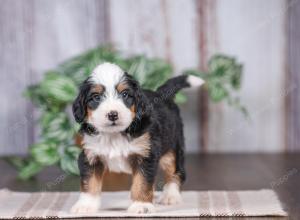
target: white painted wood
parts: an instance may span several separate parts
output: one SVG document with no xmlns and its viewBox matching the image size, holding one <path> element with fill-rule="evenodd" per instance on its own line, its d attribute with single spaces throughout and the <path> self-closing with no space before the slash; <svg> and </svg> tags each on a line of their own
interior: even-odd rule
<svg viewBox="0 0 300 220">
<path fill-rule="evenodd" d="M 198 66 L 199 58 L 197 32 L 197 11 L 195 1 L 189 0 L 180 0 L 174 1 L 170 0 L 162 1 L 158 0 L 148 1 L 144 0 L 140 1 L 129 0 L 125 1 L 112 0 L 110 3 L 110 18 L 111 40 L 118 48 L 128 54 L 145 54 L 150 57 L 159 57 L 164 58 L 173 64 L 175 70 L 174 74 L 177 75 L 183 70 L 187 68 L 194 68 Z M 186 145 L 188 152 L 194 152 L 199 150 L 199 131 L 198 108 L 197 104 L 198 100 L 196 91 L 191 91 L 186 93 L 188 94 L 189 101 L 181 107 L 182 116 L 185 124 Z"/>
<path fill-rule="evenodd" d="M 287 4 L 288 4 L 288 19 L 287 23 L 288 39 L 288 44 L 287 48 L 288 54 L 288 65 L 287 63 L 289 73 L 287 81 L 295 83 L 296 88 L 290 92 L 287 98 L 287 128 L 286 133 L 287 137 L 287 150 L 292 152 L 300 150 L 300 144 L 299 146 L 300 138 L 299 134 L 300 132 L 300 119 L 299 115 L 300 109 L 300 98 L 299 94 L 300 80 L 300 62 L 299 64 L 300 56 L 300 46 L 299 42 L 300 30 L 300 5 L 297 1 L 293 0 L 289 0 Z"/>
<path fill-rule="evenodd" d="M 86 50 L 95 47 L 105 40 L 105 32 L 104 1 L 90 0 L 79 1 L 75 0 L 62 1 L 58 0 L 36 0 L 34 6 L 35 8 L 33 16 L 33 28 L 31 62 L 33 72 L 42 73 L 50 68 L 54 68 L 59 63 L 70 57 L 77 55 Z"/>
<path fill-rule="evenodd" d="M 286 42 L 285 29 L 287 7 L 294 7 L 286 4 L 284 0 L 247 1 L 233 0 L 219 0 L 207 1 L 206 22 L 207 54 L 201 54 L 199 43 L 200 31 L 199 13 L 197 9 L 197 1 L 191 0 L 128 0 L 124 1 L 114 0 L 110 1 L 100 0 L 32 0 L 28 1 L 2 0 L 0 10 L 0 48 L 2 52 L 0 60 L 0 98 L 2 105 L 0 112 L 1 125 L 0 130 L 0 155 L 26 153 L 28 145 L 36 139 L 38 131 L 33 124 L 36 114 L 29 102 L 22 98 L 21 94 L 25 87 L 40 80 L 45 70 L 55 67 L 58 63 L 87 49 L 109 40 L 126 54 L 146 54 L 151 57 L 157 56 L 169 60 L 173 65 L 175 70 L 174 75 L 178 75 L 184 68 L 195 68 L 208 56 L 218 52 L 236 56 L 245 65 L 245 72 L 241 99 L 247 105 L 253 121 L 247 123 L 239 113 L 223 104 L 219 105 L 210 104 L 208 152 L 275 152 L 284 150 L 284 99 L 287 93 L 294 90 L 294 84 L 284 87 L 286 58 L 285 47 Z M 188 93 L 189 102 L 181 107 L 185 128 L 187 151 L 192 152 L 199 151 L 199 125 L 198 108 L 199 102 L 195 90 Z M 106 11 L 107 3 L 109 7 Z"/>
<path fill-rule="evenodd" d="M 251 121 L 247 122 L 239 113 L 223 104 L 221 105 L 210 105 L 209 144 L 209 152 L 280 152 L 284 150 L 285 143 L 284 106 L 284 99 L 288 91 L 294 89 L 292 84 L 285 88 L 286 60 L 285 46 L 286 42 L 285 30 L 286 8 L 285 1 L 281 0 L 272 0 L 262 1 L 258 0 L 250 1 L 241 1 L 237 0 L 223 1 L 219 0 L 217 3 L 216 13 L 217 17 L 218 37 L 216 48 L 209 53 L 221 52 L 235 56 L 244 64 L 244 78 L 241 93 L 241 100 L 246 104 L 251 116 Z"/>
<path fill-rule="evenodd" d="M 22 154 L 27 153 L 27 146 L 37 140 L 38 134 L 38 127 L 34 125 L 36 117 L 36 113 L 33 107 L 21 95 L 27 85 L 40 81 L 43 75 L 45 70 L 51 69 L 64 60 L 103 43 L 106 37 L 105 4 L 105 0 L 85 0 L 81 1 L 75 0 L 62 1 L 58 0 L 34 0 L 28 1 L 9 0 L 1 2 L 0 12 L 1 36 L 0 42 L 2 54 L 1 63 L 1 81 L 0 94 L 3 105 L 0 111 L 0 119 L 2 123 L 0 127 L 0 155 L 15 154 Z"/>
<path fill-rule="evenodd" d="M 29 104 L 21 95 L 24 89 L 30 80 L 30 70 L 28 67 L 28 58 L 25 53 L 29 50 L 28 39 L 29 33 L 25 32 L 30 11 L 28 11 L 23 1 L 10 1 L 1 1 L 0 14 L 0 25 L 1 29 L 0 34 L 0 48 L 1 52 L 0 65 L 0 80 L 1 84 L 0 89 L 0 98 L 1 102 L 0 115 L 1 126 L 0 127 L 0 154 L 12 154 L 18 152 L 23 152 L 30 139 L 30 135 L 29 133 L 31 129 L 29 123 L 31 120 L 31 114 L 29 110 Z"/>
</svg>

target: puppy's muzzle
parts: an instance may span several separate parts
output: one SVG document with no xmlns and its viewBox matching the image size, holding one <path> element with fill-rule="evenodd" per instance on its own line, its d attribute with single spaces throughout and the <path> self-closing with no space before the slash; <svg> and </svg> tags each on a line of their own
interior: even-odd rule
<svg viewBox="0 0 300 220">
<path fill-rule="evenodd" d="M 117 119 L 118 121 L 119 116 L 118 118 L 118 112 L 116 111 L 110 111 L 107 115 L 107 116 L 110 121 L 115 122 Z"/>
</svg>

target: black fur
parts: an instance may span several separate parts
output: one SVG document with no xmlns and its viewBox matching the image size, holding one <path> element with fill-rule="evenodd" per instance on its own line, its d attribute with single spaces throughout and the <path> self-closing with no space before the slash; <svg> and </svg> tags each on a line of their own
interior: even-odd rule
<svg viewBox="0 0 300 220">
<path fill-rule="evenodd" d="M 81 123 L 83 122 L 87 114 L 87 104 L 92 84 L 89 82 L 89 78 L 85 80 L 80 87 L 79 94 L 73 103 L 72 109 L 76 122 Z"/>
<path fill-rule="evenodd" d="M 190 86 L 187 81 L 187 75 L 181 75 L 183 76 L 174 77 L 158 88 L 156 92 L 147 90 L 140 90 L 141 93 L 139 102 L 146 103 L 146 107 L 143 108 L 144 114 L 136 119 L 126 131 L 133 137 L 137 137 L 146 132 L 149 132 L 151 139 L 151 150 L 148 158 L 142 158 L 139 167 L 149 183 L 153 183 L 157 171 L 157 167 L 160 157 L 171 150 L 175 153 L 176 161 L 176 174 L 180 177 L 181 182 L 185 182 L 186 176 L 184 166 L 184 142 L 183 125 L 178 106 L 175 103 L 173 99 L 176 93 L 181 89 Z"/>
<path fill-rule="evenodd" d="M 150 161 L 155 164 L 158 163 L 160 157 L 171 150 L 171 151 L 175 152 L 176 158 L 176 173 L 180 178 L 183 183 L 185 179 L 184 160 L 184 145 L 183 126 L 178 106 L 174 102 L 171 98 L 164 99 L 158 92 L 144 91 L 148 100 L 151 104 L 152 108 L 152 112 L 149 121 L 143 124 L 144 132 L 149 132 L 151 139 L 151 145 L 152 143 L 150 158 L 145 158 L 144 165 L 145 163 L 144 169 L 149 166 Z M 145 172 L 147 175 L 147 179 L 153 178 L 156 174 L 156 168 L 151 172 Z M 152 167 L 157 168 L 153 164 Z"/>
<path fill-rule="evenodd" d="M 136 106 L 136 118 L 138 119 L 142 119 L 143 117 L 147 117 L 150 115 L 150 111 L 149 104 L 148 100 L 140 86 L 138 82 L 131 76 L 127 73 L 125 73 L 125 76 L 126 80 L 125 80 L 132 90 L 133 90 L 134 94 L 134 102 Z"/>
<path fill-rule="evenodd" d="M 83 134 L 85 133 L 89 135 L 98 135 L 99 133 L 96 128 L 92 125 L 88 123 L 84 122 L 85 123 L 82 123 L 79 131 L 82 135 Z"/>
<path fill-rule="evenodd" d="M 77 122 L 82 125 L 81 126 L 79 132 L 81 133 L 85 133 L 91 135 L 95 135 L 99 134 L 99 133 L 95 127 L 85 121 L 87 114 L 87 107 L 92 108 L 90 109 L 95 109 L 99 106 L 99 102 L 94 100 L 95 98 L 93 93 L 91 93 L 91 89 L 93 85 L 89 78 L 82 83 L 80 87 L 78 96 L 77 97 L 73 103 L 72 108 L 73 114 L 76 121 Z"/>
<path fill-rule="evenodd" d="M 180 75 L 169 80 L 164 84 L 157 89 L 157 94 L 158 92 L 162 99 L 173 99 L 175 95 L 180 89 L 185 88 L 190 86 L 187 80 L 188 75 Z"/>
</svg>

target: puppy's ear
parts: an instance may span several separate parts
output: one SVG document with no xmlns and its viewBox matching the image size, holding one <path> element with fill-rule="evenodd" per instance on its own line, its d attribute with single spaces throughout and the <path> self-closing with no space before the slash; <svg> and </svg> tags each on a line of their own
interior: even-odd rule
<svg viewBox="0 0 300 220">
<path fill-rule="evenodd" d="M 87 97 L 91 87 L 91 83 L 87 80 L 90 80 L 88 79 L 84 81 L 80 87 L 80 89 L 79 93 L 77 97 L 73 103 L 72 109 L 74 117 L 76 121 L 76 122 L 80 123 L 84 122 L 84 120 L 87 114 Z"/>
<path fill-rule="evenodd" d="M 126 72 L 125 73 L 126 81 L 134 91 L 135 104 L 136 108 L 136 119 L 141 119 L 147 115 L 151 114 L 150 113 L 150 109 L 149 102 L 142 89 L 138 82 L 130 75 Z"/>
</svg>

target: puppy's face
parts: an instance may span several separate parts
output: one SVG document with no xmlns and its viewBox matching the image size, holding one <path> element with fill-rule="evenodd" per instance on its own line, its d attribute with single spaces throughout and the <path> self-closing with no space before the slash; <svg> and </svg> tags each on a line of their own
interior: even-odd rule
<svg viewBox="0 0 300 220">
<path fill-rule="evenodd" d="M 138 116 L 137 114 L 143 110 L 139 109 L 142 105 L 141 91 L 139 85 L 133 78 L 123 71 L 116 65 L 108 63 L 105 63 L 98 66 L 91 75 L 82 85 L 78 96 L 73 105 L 73 111 L 76 121 L 80 123 L 86 122 L 94 126 L 98 131 L 103 132 L 111 133 L 124 131 L 133 121 Z"/>
</svg>

